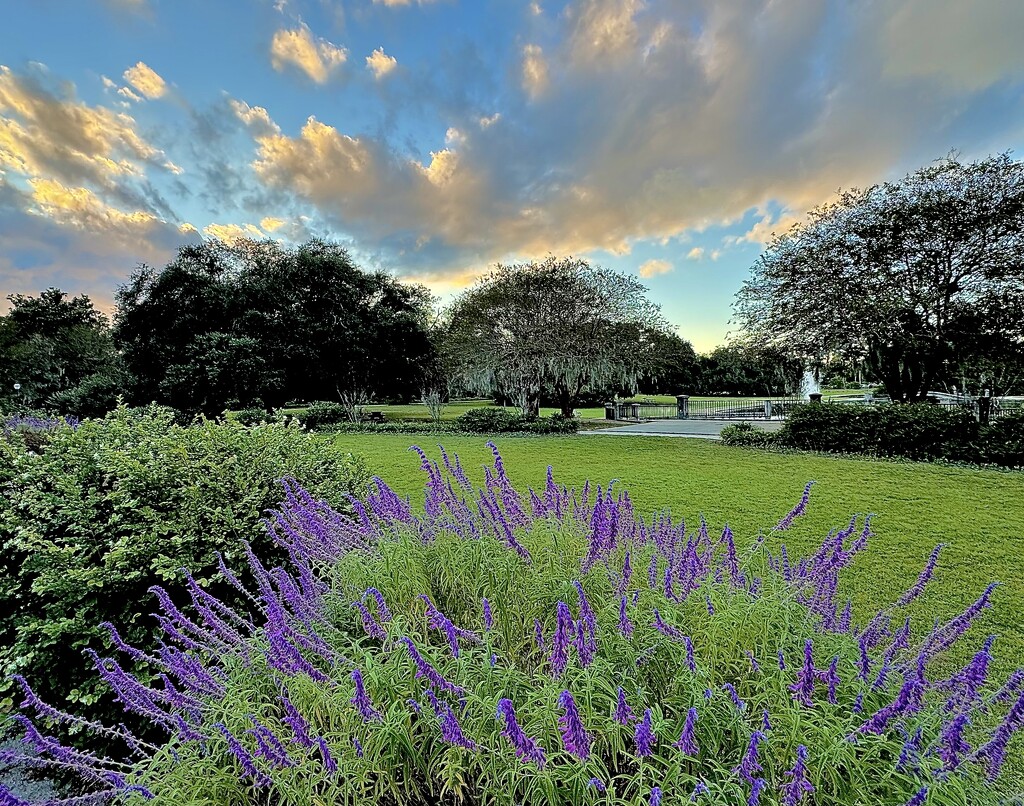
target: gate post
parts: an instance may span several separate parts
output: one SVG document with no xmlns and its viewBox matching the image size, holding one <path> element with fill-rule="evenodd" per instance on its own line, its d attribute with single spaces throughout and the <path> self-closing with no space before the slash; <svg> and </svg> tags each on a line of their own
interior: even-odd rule
<svg viewBox="0 0 1024 806">
<path fill-rule="evenodd" d="M 676 395 L 677 403 L 677 419 L 689 419 L 689 395 Z"/>
<path fill-rule="evenodd" d="M 616 407 L 614 402 L 608 402 L 604 404 L 605 412 L 605 419 L 614 421 L 616 418 Z"/>
<path fill-rule="evenodd" d="M 983 425 L 988 425 L 990 420 L 992 398 L 988 389 L 984 389 L 984 395 L 978 398 L 978 415 L 979 423 Z"/>
<path fill-rule="evenodd" d="M 766 420 L 770 420 L 772 417 L 772 402 L 769 398 L 764 401 L 764 415 Z"/>
</svg>

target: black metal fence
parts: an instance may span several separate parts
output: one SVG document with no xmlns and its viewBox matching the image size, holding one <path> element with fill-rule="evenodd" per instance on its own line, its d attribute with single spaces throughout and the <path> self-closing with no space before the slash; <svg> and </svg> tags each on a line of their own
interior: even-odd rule
<svg viewBox="0 0 1024 806">
<path fill-rule="evenodd" d="M 607 419 L 634 421 L 668 419 L 783 419 L 794 405 L 808 401 L 798 398 L 726 398 L 692 399 L 687 396 L 680 396 L 675 404 L 658 403 L 651 401 L 643 401 L 609 404 L 606 408 Z"/>
<path fill-rule="evenodd" d="M 606 404 L 606 418 L 623 421 L 635 421 L 678 419 L 772 420 L 784 419 L 795 406 L 808 403 L 808 399 L 795 397 L 734 398 L 707 398 L 695 399 L 681 394 L 675 404 L 660 403 L 652 401 L 620 402 Z M 943 396 L 934 404 L 944 408 L 965 410 L 981 421 L 988 422 L 1010 413 L 1024 411 L 1024 399 L 978 398 Z M 889 399 L 857 396 L 824 398 L 821 402 L 833 405 L 890 405 Z"/>
</svg>

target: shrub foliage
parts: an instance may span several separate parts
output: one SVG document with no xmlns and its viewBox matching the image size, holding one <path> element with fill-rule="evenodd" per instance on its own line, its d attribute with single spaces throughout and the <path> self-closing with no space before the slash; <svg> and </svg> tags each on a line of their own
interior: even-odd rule
<svg viewBox="0 0 1024 806">
<path fill-rule="evenodd" d="M 987 679 L 993 640 L 986 641 L 966 666 L 952 674 L 940 657 L 989 605 L 991 586 L 958 617 L 914 635 L 906 613 L 931 578 L 939 550 L 900 599 L 859 620 L 838 594 L 840 573 L 868 545 L 870 519 L 853 518 L 802 559 L 789 556 L 779 541 L 808 505 L 811 484 L 796 507 L 741 554 L 728 527 L 714 535 L 703 519 L 687 526 L 662 512 L 646 519 L 635 513 L 628 495 L 609 488 L 565 489 L 550 476 L 546 487 L 523 497 L 512 485 L 496 451 L 483 488 L 474 489 L 457 462 L 443 456 L 447 474 L 421 454 L 428 485 L 421 515 L 382 482 L 346 517 L 292 485 L 271 529 L 291 563 L 271 570 L 250 557 L 258 615 L 251 619 L 193 587 L 194 615 L 164 604 L 167 645 L 158 650 L 165 677 L 153 686 L 124 672 L 120 661 L 96 659 L 102 675 L 129 709 L 164 727 L 169 736 L 162 748 L 126 741 L 141 757 L 128 765 L 82 757 L 44 737 L 22 716 L 30 742 L 53 761 L 87 768 L 94 789 L 159 803 L 276 804 L 788 804 L 998 804 L 993 784 L 1024 715 L 1023 671 L 1003 685 Z M 59 718 L 26 688 L 26 706 L 43 718 Z M 139 655 L 118 640 L 120 652 Z"/>
<path fill-rule="evenodd" d="M 216 581 L 217 552 L 222 552 L 229 562 L 241 555 L 244 540 L 251 539 L 253 553 L 268 560 L 283 556 L 257 524 L 280 497 L 279 479 L 293 475 L 336 506 L 345 507 L 347 493 L 359 492 L 366 479 L 361 463 L 293 427 L 276 426 L 248 429 L 239 424 L 199 421 L 188 427 L 174 425 L 172 411 L 155 408 L 140 410 L 119 408 L 102 420 L 86 421 L 77 428 L 50 426 L 42 453 L 29 452 L 17 433 L 0 442 L 0 543 L 0 610 L 6 614 L 0 626 L 0 705 L 10 706 L 14 672 L 31 678 L 44 696 L 75 704 L 76 710 L 92 718 L 120 713 L 83 650 L 102 651 L 110 644 L 102 622 L 115 622 L 126 638 L 149 652 L 163 635 L 148 606 L 152 585 L 166 585 L 173 601 L 187 599 L 180 569 L 187 566 L 198 584 L 226 595 L 225 583 Z"/>
</svg>

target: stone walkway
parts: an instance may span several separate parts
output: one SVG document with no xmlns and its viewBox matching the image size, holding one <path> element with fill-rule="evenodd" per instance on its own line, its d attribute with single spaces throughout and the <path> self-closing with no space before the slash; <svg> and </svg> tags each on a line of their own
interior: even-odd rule
<svg viewBox="0 0 1024 806">
<path fill-rule="evenodd" d="M 689 419 L 684 420 L 673 419 L 635 423 L 593 430 L 579 431 L 581 435 L 654 436 L 718 439 L 721 431 L 724 427 L 743 421 L 733 420 Z M 781 420 L 749 420 L 756 428 L 774 432 L 780 430 L 783 424 Z"/>
</svg>

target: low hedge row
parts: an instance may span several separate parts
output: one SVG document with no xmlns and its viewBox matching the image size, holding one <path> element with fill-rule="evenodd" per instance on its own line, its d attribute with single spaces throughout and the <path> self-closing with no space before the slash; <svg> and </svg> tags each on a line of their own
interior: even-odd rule
<svg viewBox="0 0 1024 806">
<path fill-rule="evenodd" d="M 860 454 L 924 461 L 948 461 L 987 464 L 1013 468 L 1024 467 L 1024 413 L 1007 415 L 987 425 L 980 425 L 969 411 L 923 404 L 852 406 L 833 404 L 809 404 L 797 406 L 791 413 L 780 431 L 772 434 L 743 423 L 724 428 L 721 435 L 725 444 L 755 447 L 781 447 L 812 451 Z"/>
</svg>

